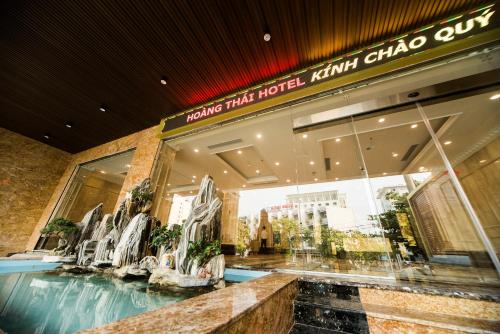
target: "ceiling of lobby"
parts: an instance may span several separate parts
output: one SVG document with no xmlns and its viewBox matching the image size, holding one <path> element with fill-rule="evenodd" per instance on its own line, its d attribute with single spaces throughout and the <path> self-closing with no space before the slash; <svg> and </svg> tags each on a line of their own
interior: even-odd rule
<svg viewBox="0 0 500 334">
<path fill-rule="evenodd" d="M 7 0 L 0 3 L 0 126 L 70 152 L 78 152 L 159 123 L 160 119 L 182 110 L 343 53 L 425 25 L 488 2 L 467 0 L 363 1 L 262 0 L 246 1 L 221 0 L 217 1 L 60 1 L 56 0 L 36 1 Z M 263 40 L 264 31 L 269 31 L 272 36 L 270 43 Z M 167 77 L 167 85 L 160 85 L 161 76 Z M 99 110 L 102 104 L 106 105 L 106 113 Z M 43 139 L 45 133 L 51 134 L 49 139 Z M 71 122 L 72 128 L 64 127 L 67 122 Z"/>
</svg>

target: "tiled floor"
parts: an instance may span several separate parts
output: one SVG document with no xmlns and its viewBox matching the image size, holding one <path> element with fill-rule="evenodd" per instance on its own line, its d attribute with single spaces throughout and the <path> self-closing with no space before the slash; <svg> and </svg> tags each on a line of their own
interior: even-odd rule
<svg viewBox="0 0 500 334">
<path fill-rule="evenodd" d="M 356 261 L 343 259 L 327 258 L 311 255 L 304 254 L 299 256 L 293 256 L 286 254 L 254 254 L 245 258 L 238 256 L 226 256 L 226 266 L 230 267 L 260 270 L 285 269 L 293 270 L 348 274 L 373 276 L 383 278 L 393 277 L 412 282 L 427 282 L 458 283 L 460 284 L 469 283 L 473 285 L 498 285 L 498 278 L 494 270 L 489 268 L 477 268 L 435 264 L 429 265 L 421 263 L 416 263 L 407 265 L 403 268 L 399 268 L 397 264 L 390 265 L 387 261 L 370 261 L 360 260 Z"/>
</svg>

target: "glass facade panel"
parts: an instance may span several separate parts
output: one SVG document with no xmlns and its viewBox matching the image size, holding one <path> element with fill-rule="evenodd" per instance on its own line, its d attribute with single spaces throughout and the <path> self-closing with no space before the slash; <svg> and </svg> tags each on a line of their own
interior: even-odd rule
<svg viewBox="0 0 500 334">
<path fill-rule="evenodd" d="M 117 201 L 125 178 L 129 168 L 135 150 L 131 150 L 125 152 L 79 165 L 60 200 L 50 219 L 61 217 L 80 223 L 86 213 L 101 203 L 103 204 L 103 213 L 113 213 Z M 45 238 L 41 237 L 37 248 L 53 249 L 57 243 L 57 238 Z"/>
<path fill-rule="evenodd" d="M 349 103 L 348 95 L 337 95 L 322 102 L 309 103 L 230 124 L 216 129 L 183 137 L 164 143 L 153 174 L 153 180 L 157 190 L 155 211 L 164 224 L 182 224 L 189 214 L 191 201 L 204 174 L 214 179 L 222 204 L 222 245 L 229 254 L 226 258 L 227 266 L 260 269 L 283 269 L 313 272 L 390 277 L 418 281 L 473 282 L 496 283 L 498 278 L 493 259 L 470 213 L 468 202 L 477 214 L 481 226 L 497 254 L 500 238 L 498 213 L 499 151 L 498 125 L 500 120 L 497 104 L 487 93 L 471 96 L 458 95 L 443 102 L 427 102 L 422 111 L 412 102 L 401 105 L 400 96 L 384 97 L 385 106 L 374 112 L 354 112 L 355 116 L 345 116 L 347 111 L 378 104 L 373 97 L 357 95 L 358 104 Z M 461 187 L 454 183 L 446 163 L 449 158 Z M 436 137 L 446 152 L 441 155 Z M 407 77 L 404 82 L 407 89 L 412 87 Z M 392 94 L 387 86 L 380 88 L 387 94 Z"/>
</svg>

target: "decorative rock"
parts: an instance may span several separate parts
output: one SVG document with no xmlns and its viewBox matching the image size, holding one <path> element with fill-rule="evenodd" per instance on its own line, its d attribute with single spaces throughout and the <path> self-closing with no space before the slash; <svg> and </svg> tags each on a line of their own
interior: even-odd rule
<svg viewBox="0 0 500 334">
<path fill-rule="evenodd" d="M 146 240 L 146 229 L 150 224 L 152 219 L 148 214 L 140 213 L 134 217 L 123 233 L 113 255 L 113 266 L 118 267 L 125 266 L 123 265 L 137 264 L 141 258 L 141 253 L 143 249 L 144 243 Z"/>
<path fill-rule="evenodd" d="M 127 266 L 124 266 L 120 268 L 114 270 L 113 273 L 116 276 L 120 278 L 134 278 L 145 277 L 149 275 L 148 271 L 144 269 L 140 269 L 138 265 L 131 265 Z"/>
<path fill-rule="evenodd" d="M 90 239 L 98 241 L 102 239 L 111 231 L 112 227 L 113 215 L 111 214 L 105 214 L 101 221 L 96 224 L 97 225 L 92 234 Z"/>
<path fill-rule="evenodd" d="M 77 247 L 78 250 L 85 240 L 90 240 L 93 234 L 98 222 L 102 217 L 102 209 L 103 205 L 101 202 L 97 207 L 87 212 L 81 222 L 81 229 Z"/>
<path fill-rule="evenodd" d="M 186 222 L 183 226 L 183 230 L 176 257 L 176 269 L 179 274 L 188 274 L 192 272 L 197 272 L 196 263 L 188 258 L 188 248 L 189 242 L 193 242 L 201 240 L 207 242 L 211 242 L 215 240 L 220 240 L 220 236 L 221 220 L 220 222 L 222 201 L 217 197 L 215 185 L 213 179 L 207 175 L 202 178 L 199 192 L 192 203 L 192 210 Z"/>
<path fill-rule="evenodd" d="M 43 262 L 52 263 L 58 262 L 59 263 L 75 263 L 77 259 L 76 256 L 67 256 L 49 255 L 44 255 L 41 261 Z"/>
<path fill-rule="evenodd" d="M 159 263 L 156 257 L 152 256 L 146 256 L 140 261 L 139 266 L 140 269 L 144 269 L 151 273 L 152 273 L 154 269 L 158 268 Z"/>
</svg>

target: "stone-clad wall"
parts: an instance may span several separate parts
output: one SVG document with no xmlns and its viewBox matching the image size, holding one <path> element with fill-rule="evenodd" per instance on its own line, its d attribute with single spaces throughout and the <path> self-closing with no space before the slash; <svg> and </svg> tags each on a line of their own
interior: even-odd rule
<svg viewBox="0 0 500 334">
<path fill-rule="evenodd" d="M 72 156 L 69 163 L 53 192 L 47 191 L 46 195 L 51 197 L 43 212 L 38 217 L 38 222 L 26 246 L 24 249 L 33 250 L 40 236 L 39 230 L 45 226 L 56 206 L 59 199 L 63 193 L 65 186 L 71 178 L 76 167 L 80 164 L 100 158 L 126 151 L 135 148 L 128 174 L 121 189 L 115 208 L 124 197 L 126 192 L 145 177 L 149 177 L 153 166 L 155 157 L 160 140 L 157 136 L 157 127 L 150 128 L 87 150 L 83 151 Z"/>
<path fill-rule="evenodd" d="M 27 243 L 64 171 L 71 159 L 71 154 L 5 129 L 0 127 L 0 256 L 4 256 L 8 253 L 21 251 L 25 250 Z"/>
</svg>

